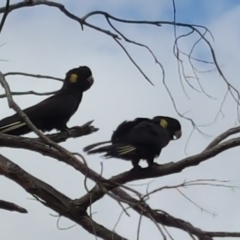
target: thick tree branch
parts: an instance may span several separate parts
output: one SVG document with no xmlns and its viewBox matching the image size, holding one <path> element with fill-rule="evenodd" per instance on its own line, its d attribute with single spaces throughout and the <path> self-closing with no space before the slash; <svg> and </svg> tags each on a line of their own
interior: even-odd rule
<svg viewBox="0 0 240 240">
<path fill-rule="evenodd" d="M 10 178 L 18 183 L 27 191 L 32 194 L 36 195 L 43 200 L 44 200 L 43 204 L 58 212 L 60 214 L 67 217 L 80 224 L 84 222 L 84 228 L 89 231 L 92 229 L 92 220 L 88 216 L 84 216 L 81 220 L 76 221 L 76 219 L 71 217 L 72 209 L 77 209 L 78 214 L 86 212 L 79 206 L 78 202 L 74 201 L 63 195 L 56 190 L 52 188 L 52 187 L 33 177 L 29 174 L 24 171 L 4 157 L 0 154 L 0 173 Z M 112 191 L 119 196 L 119 200 L 128 204 L 136 211 L 140 213 L 149 218 L 154 218 L 158 223 L 163 224 L 167 226 L 179 228 L 183 230 L 188 232 L 188 231 L 197 236 L 199 236 L 204 233 L 205 234 L 211 234 L 214 236 L 212 232 L 204 232 L 194 227 L 190 224 L 180 219 L 177 219 L 167 214 L 161 214 L 156 211 L 151 209 L 148 205 L 141 201 L 136 200 L 120 189 L 119 188 Z M 239 236 L 238 233 L 217 233 L 219 237 L 224 235 L 228 236 Z M 98 230 L 98 234 L 104 235 L 105 228 L 100 225 L 97 225 Z M 105 239 L 112 239 L 105 236 L 104 240 Z M 115 239 L 121 239 L 120 237 Z"/>
<path fill-rule="evenodd" d="M 18 184 L 23 188 L 29 193 L 36 196 L 41 199 L 40 202 L 44 205 L 50 208 L 58 213 L 63 216 L 67 217 L 81 226 L 86 230 L 92 234 L 107 240 L 113 240 L 111 239 L 122 240 L 127 240 L 119 235 L 118 234 L 107 229 L 103 226 L 97 223 L 90 218 L 85 211 L 80 208 L 69 198 L 55 189 L 51 186 L 29 174 L 18 166 L 2 155 L 0 153 L 0 174 L 12 180 Z"/>
<path fill-rule="evenodd" d="M 99 184 L 87 194 L 78 200 L 74 200 L 74 203 L 81 208 L 86 209 L 89 205 L 103 197 L 106 192 L 110 190 L 117 196 L 119 197 L 119 201 L 127 203 L 136 211 L 144 215 L 144 216 L 154 218 L 157 222 L 165 225 L 179 228 L 183 230 L 187 229 L 190 231 L 185 225 L 179 224 L 175 218 L 168 218 L 163 215 L 149 215 L 149 212 L 153 212 L 147 204 L 138 201 L 119 188 L 113 189 L 123 183 L 139 179 L 156 177 L 178 172 L 189 166 L 192 166 L 211 157 L 215 156 L 221 152 L 232 147 L 240 145 L 240 139 L 238 138 L 227 141 L 214 147 L 209 150 L 202 153 L 182 160 L 176 163 L 171 163 L 160 166 L 153 169 L 142 169 L 135 171 L 129 171 L 113 177 L 108 181 L 90 169 L 87 169 L 85 165 L 79 161 L 74 161 L 65 158 L 58 152 L 48 147 L 43 143 L 39 142 L 39 140 L 35 141 L 25 138 L 0 134 L 0 146 L 17 147 L 23 148 L 39 152 L 43 154 L 54 158 L 64 162 L 72 166 L 91 179 Z M 145 211 L 142 209 L 148 209 Z M 157 217 L 158 220 L 155 219 Z"/>
<path fill-rule="evenodd" d="M 71 204 L 71 199 L 57 191 L 57 190 L 51 187 L 51 186 L 36 178 L 26 172 L 18 166 L 2 155 L 0 153 L 0 174 L 14 181 L 24 188 L 26 191 L 33 195 L 35 195 L 44 200 L 43 204 L 48 207 L 58 212 L 62 215 L 65 215 L 64 211 L 67 211 L 63 209 L 69 208 L 69 212 L 72 207 Z M 79 209 L 79 213 L 83 214 L 84 212 Z"/>
<path fill-rule="evenodd" d="M 240 146 L 240 138 L 234 138 L 218 145 L 208 150 L 203 152 L 196 155 L 191 156 L 174 163 L 173 162 L 157 166 L 152 168 L 138 169 L 131 170 L 114 176 L 108 180 L 99 182 L 100 183 L 96 186 L 88 193 L 79 200 L 79 204 L 87 207 L 91 204 L 100 199 L 105 193 L 105 192 L 129 182 L 137 180 L 142 180 L 142 179 L 159 177 L 181 172 L 186 168 L 197 165 L 204 161 L 208 160 L 208 159 L 213 157 L 228 149 L 235 147 Z"/>
<path fill-rule="evenodd" d="M 240 128 L 239 126 L 237 127 L 231 128 L 227 130 L 215 138 L 205 149 L 205 151 L 210 149 L 218 144 L 224 140 L 228 137 L 232 135 L 240 132 Z"/>
<path fill-rule="evenodd" d="M 26 209 L 15 204 L 14 203 L 2 200 L 0 200 L 0 209 L 2 209 L 10 211 L 15 211 L 21 213 L 27 213 L 27 210 Z"/>
</svg>

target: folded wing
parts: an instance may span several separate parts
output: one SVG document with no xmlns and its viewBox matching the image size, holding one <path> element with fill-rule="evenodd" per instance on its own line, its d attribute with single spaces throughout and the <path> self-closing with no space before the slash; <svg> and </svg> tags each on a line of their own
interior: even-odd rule
<svg viewBox="0 0 240 240">
<path fill-rule="evenodd" d="M 38 129 L 44 131 L 49 131 L 55 128 L 61 130 L 66 127 L 66 123 L 74 113 L 77 109 L 80 102 L 78 98 L 73 95 L 67 94 L 69 95 L 57 94 L 35 105 L 25 109 L 23 111 L 29 118 Z M 29 133 L 31 131 L 27 126 L 23 119 L 17 114 L 13 115 L 0 120 L 0 132 L 15 135 L 20 135 Z"/>
</svg>

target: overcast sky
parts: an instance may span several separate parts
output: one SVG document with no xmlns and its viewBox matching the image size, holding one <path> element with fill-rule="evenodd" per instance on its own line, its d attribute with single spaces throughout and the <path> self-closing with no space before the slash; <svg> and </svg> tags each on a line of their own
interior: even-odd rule
<svg viewBox="0 0 240 240">
<path fill-rule="evenodd" d="M 162 73 L 146 50 L 129 44 L 125 45 L 134 58 L 154 83 L 155 87 L 151 86 L 141 75 L 118 45 L 108 36 L 86 27 L 81 31 L 79 24 L 69 19 L 57 9 L 44 6 L 15 10 L 8 17 L 0 38 L 1 50 L 0 58 L 8 61 L 0 63 L 0 71 L 4 73 L 14 71 L 48 75 L 63 78 L 68 70 L 85 64 L 91 68 L 95 81 L 93 87 L 85 93 L 80 107 L 68 124 L 69 127 L 82 124 L 94 118 L 94 125 L 101 129 L 97 133 L 77 139 L 71 139 L 61 145 L 72 151 L 82 153 L 82 148 L 90 143 L 109 139 L 114 128 L 123 120 L 130 120 L 136 117 L 152 117 L 156 115 L 167 115 L 179 118 L 183 129 L 183 135 L 181 139 L 170 144 L 156 161 L 160 163 L 179 160 L 186 156 L 198 153 L 215 137 L 223 131 L 233 126 L 237 118 L 236 105 L 229 95 L 223 107 L 224 118 L 220 116 L 214 124 L 200 129 L 211 136 L 207 138 L 195 131 L 186 148 L 187 141 L 192 129 L 191 123 L 177 115 L 170 98 L 162 83 Z M 174 40 L 172 27 L 168 26 L 159 27 L 115 24 L 127 37 L 149 45 L 165 68 L 166 82 L 175 100 L 180 113 L 184 113 L 198 124 L 205 125 L 213 122 L 225 93 L 226 85 L 216 72 L 200 74 L 200 80 L 204 89 L 212 98 L 195 91 L 185 83 L 188 99 L 182 90 L 177 69 L 177 63 L 172 50 Z M 176 217 L 180 217 L 205 230 L 228 231 L 240 231 L 240 195 L 238 190 L 234 191 L 228 189 L 198 186 L 182 190 L 185 194 L 203 208 L 215 215 L 202 211 L 184 198 L 175 190 L 166 190 L 156 194 L 147 202 L 155 209 L 162 209 Z M 207 35 L 215 50 L 219 64 L 227 78 L 236 88 L 240 89 L 239 75 L 240 57 L 240 31 L 239 27 L 240 15 L 240 4 L 235 0 L 211 1 L 176 0 L 178 21 L 205 25 L 213 32 L 215 42 Z M 54 212 L 35 201 L 28 200 L 32 197 L 15 183 L 1 176 L 0 181 L 1 199 L 12 201 L 26 208 L 30 212 L 25 215 L 0 210 L 0 239 L 13 240 L 32 240 L 53 239 L 90 240 L 96 238 L 79 226 L 63 231 L 56 229 L 57 218 L 48 215 Z M 1 149 L 1 153 L 8 157 L 28 172 L 50 184 L 60 191 L 72 198 L 81 197 L 85 192 L 83 185 L 83 176 L 69 166 L 39 154 L 23 150 Z M 118 17 L 139 20 L 173 20 L 172 1 L 164 0 L 130 0 L 80 1 L 62 0 L 67 9 L 80 17 L 93 10 L 104 10 Z M 199 165 L 174 175 L 155 179 L 149 189 L 181 183 L 185 180 L 204 179 L 232 180 L 234 185 L 239 184 L 239 171 L 240 167 L 239 156 L 240 150 L 236 148 L 228 151 Z M 62 84 L 56 81 L 15 76 L 9 76 L 7 79 L 12 91 L 23 91 L 32 90 L 40 92 L 58 90 Z M 117 203 L 107 197 L 93 205 L 94 219 L 108 228 L 113 228 L 122 210 Z M 130 169 L 132 163 L 114 159 L 105 160 L 96 155 L 86 157 L 90 167 L 100 173 L 101 169 L 100 162 L 104 163 L 104 176 L 109 177 Z M 115 230 L 121 235 L 131 240 L 136 239 L 139 216 L 129 209 L 130 218 L 125 215 Z M 140 239 L 159 240 L 160 236 L 155 224 L 143 217 Z M 13 97 L 22 108 L 32 105 L 47 97 L 25 96 L 23 97 Z M 207 45 L 201 43 L 195 53 L 195 57 L 200 57 L 212 62 Z M 8 107 L 6 99 L 0 99 L 1 118 L 13 113 Z M 180 46 L 182 50 L 189 50 L 197 37 L 181 39 Z M 177 230 L 169 229 L 172 236 L 179 240 L 191 239 L 187 234 Z M 90 22 L 104 28 L 108 28 L 105 20 L 100 16 L 91 18 Z M 71 221 L 63 219 L 59 222 L 61 227 L 68 227 L 72 225 Z M 187 60 L 184 65 L 188 76 L 193 76 Z M 200 64 L 202 70 L 212 69 L 211 65 Z M 146 186 L 134 186 L 138 191 L 145 192 Z M 190 83 L 199 89 L 195 79 L 189 79 Z M 6 1 L 0 0 L 0 6 L 4 5 Z M 89 179 L 88 186 L 94 186 Z M 178 31 L 186 34 L 186 29 Z M 140 181 L 146 183 L 151 180 Z M 10 3 L 19 2 L 15 0 Z"/>
</svg>

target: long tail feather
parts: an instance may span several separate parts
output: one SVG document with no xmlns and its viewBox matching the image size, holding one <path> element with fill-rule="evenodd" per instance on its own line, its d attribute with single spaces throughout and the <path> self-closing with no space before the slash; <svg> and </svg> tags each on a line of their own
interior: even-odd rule
<svg viewBox="0 0 240 240">
<path fill-rule="evenodd" d="M 88 151 L 88 154 L 92 154 L 99 153 L 107 152 L 107 151 L 111 150 L 112 146 L 113 145 L 107 145 L 109 146 L 99 147 L 99 148 Z"/>
<path fill-rule="evenodd" d="M 1 126 L 0 128 L 0 132 L 3 133 L 8 133 L 22 127 L 26 125 L 26 123 L 24 122 L 17 121 L 19 122 L 13 122 L 15 123 L 8 124 L 4 126 Z"/>
<path fill-rule="evenodd" d="M 105 146 L 103 147 L 99 147 L 99 148 L 88 151 L 88 154 L 105 153 L 104 157 L 107 158 L 115 157 L 116 158 L 130 159 L 131 157 L 135 152 L 137 148 L 131 145 L 118 144 L 114 144 L 112 145 Z"/>
<path fill-rule="evenodd" d="M 84 148 L 83 149 L 84 152 L 87 152 L 92 149 L 100 145 L 109 143 L 112 141 L 102 141 L 104 142 L 100 142 L 89 145 Z"/>
</svg>

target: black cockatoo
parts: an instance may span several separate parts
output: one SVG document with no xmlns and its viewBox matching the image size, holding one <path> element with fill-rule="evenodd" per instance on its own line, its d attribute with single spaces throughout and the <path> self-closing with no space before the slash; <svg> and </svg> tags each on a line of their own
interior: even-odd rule
<svg viewBox="0 0 240 240">
<path fill-rule="evenodd" d="M 157 116 L 151 119 L 147 118 L 137 118 L 132 121 L 125 121 L 119 125 L 113 133 L 110 141 L 101 142 L 89 145 L 83 149 L 89 154 L 101 153 L 105 153 L 104 157 L 109 158 L 117 158 L 125 160 L 130 160 L 134 167 L 139 167 L 139 161 L 142 159 L 147 161 L 149 167 L 153 166 L 155 158 L 160 154 L 162 149 L 172 140 L 178 139 L 182 136 L 181 125 L 178 120 L 170 117 L 164 116 Z M 98 146 L 104 144 L 108 144 L 107 146 L 99 147 Z"/>
<path fill-rule="evenodd" d="M 63 131 L 68 129 L 66 125 L 70 119 L 72 115 L 76 112 L 81 102 L 83 96 L 83 92 L 87 91 L 92 85 L 94 81 L 90 68 L 86 66 L 80 66 L 80 67 L 69 70 L 66 75 L 62 88 L 54 95 L 46 99 L 35 105 L 25 109 L 23 111 L 37 128 L 43 132 L 48 131 L 55 129 Z M 0 133 L 3 133 L 13 135 L 23 135 L 28 133 L 32 131 L 26 124 L 24 120 L 17 114 L 13 115 L 0 120 Z"/>
</svg>

